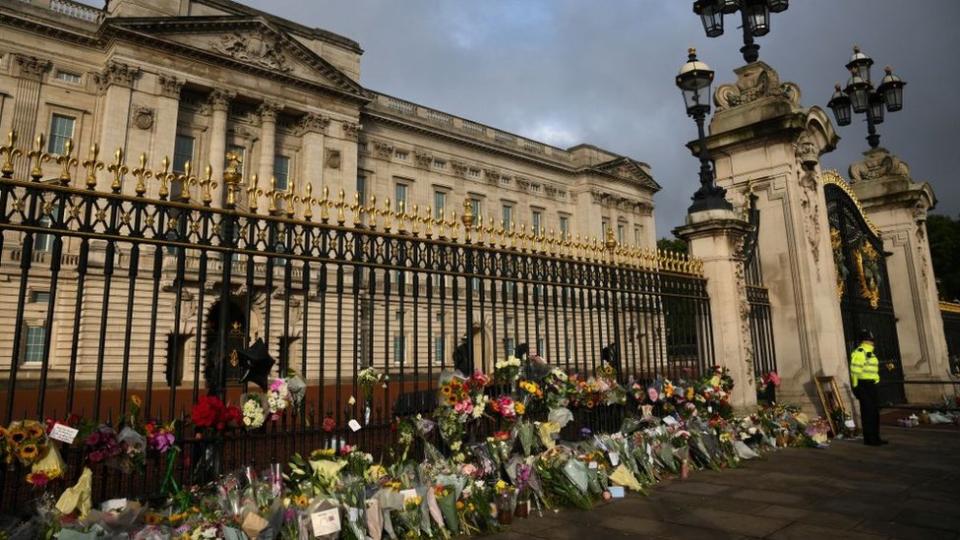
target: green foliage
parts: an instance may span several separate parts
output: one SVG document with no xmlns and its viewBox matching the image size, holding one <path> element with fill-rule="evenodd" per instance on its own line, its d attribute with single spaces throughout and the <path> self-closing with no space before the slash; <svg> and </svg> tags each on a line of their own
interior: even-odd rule
<svg viewBox="0 0 960 540">
<path fill-rule="evenodd" d="M 683 253 L 687 253 L 687 245 L 684 240 L 676 238 L 668 238 L 664 237 L 657 241 L 657 248 L 664 251 L 670 251 Z"/>
<path fill-rule="evenodd" d="M 936 215 L 930 215 L 927 220 L 927 228 L 934 271 L 937 278 L 939 293 L 942 299 L 953 301 L 960 298 L 960 220 L 948 216 Z"/>
</svg>

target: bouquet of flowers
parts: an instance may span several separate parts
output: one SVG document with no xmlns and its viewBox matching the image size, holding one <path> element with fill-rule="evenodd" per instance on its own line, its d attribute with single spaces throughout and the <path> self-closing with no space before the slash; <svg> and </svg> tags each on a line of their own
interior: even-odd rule
<svg viewBox="0 0 960 540">
<path fill-rule="evenodd" d="M 268 410 L 273 420 L 277 419 L 280 415 L 290 404 L 291 396 L 286 380 L 279 378 L 275 378 L 270 382 L 267 394 L 267 400 Z"/>
<path fill-rule="evenodd" d="M 434 493 L 444 521 L 444 526 L 454 535 L 460 535 L 460 522 L 457 510 L 457 499 L 454 486 L 437 484 L 434 488 Z"/>
<path fill-rule="evenodd" d="M 828 434 L 830 431 L 830 426 L 828 420 L 821 418 L 817 418 L 807 424 L 804 433 L 808 440 L 808 445 L 818 447 L 825 447 L 828 443 Z"/>
<path fill-rule="evenodd" d="M 522 363 L 520 359 L 512 355 L 505 360 L 500 360 L 495 363 L 494 377 L 497 383 L 510 385 L 518 378 Z"/>
<path fill-rule="evenodd" d="M 45 429 L 41 423 L 33 420 L 13 421 L 4 431 L 4 435 L 6 450 L 6 463 L 12 463 L 13 459 L 17 459 L 23 466 L 31 466 L 45 456 L 50 446 Z"/>
<path fill-rule="evenodd" d="M 549 408 L 566 407 L 569 403 L 569 396 L 571 389 L 571 385 L 568 374 L 563 370 L 559 368 L 552 368 L 543 379 L 541 387 L 543 394 L 543 398 Z"/>
<path fill-rule="evenodd" d="M 263 394 L 246 394 L 241 399 L 241 409 L 243 426 L 248 430 L 254 430 L 258 429 L 264 425 L 266 418 L 263 402 Z"/>
<path fill-rule="evenodd" d="M 574 457 L 568 448 L 561 446 L 556 446 L 541 454 L 536 463 L 536 470 L 544 487 L 544 491 L 561 504 L 565 503 L 581 509 L 588 509 L 592 507 L 592 501 L 588 493 L 589 483 L 588 474 L 585 465 Z"/>
<path fill-rule="evenodd" d="M 365 401 L 370 402 L 373 396 L 373 390 L 377 385 L 381 385 L 385 389 L 390 377 L 385 375 L 373 366 L 369 366 L 359 371 L 357 378 L 357 382 L 360 388 Z"/>
<path fill-rule="evenodd" d="M 773 403 L 776 401 L 775 394 L 776 389 L 781 383 L 780 377 L 776 371 L 770 371 L 763 375 L 757 383 L 757 391 L 758 401 L 764 401 L 768 403 Z"/>
</svg>

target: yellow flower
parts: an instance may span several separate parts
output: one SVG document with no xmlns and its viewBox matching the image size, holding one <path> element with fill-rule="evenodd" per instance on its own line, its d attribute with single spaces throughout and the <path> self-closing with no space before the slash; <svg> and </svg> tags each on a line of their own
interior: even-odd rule
<svg viewBox="0 0 960 540">
<path fill-rule="evenodd" d="M 34 459 L 38 456 L 39 452 L 39 447 L 35 444 L 31 443 L 22 446 L 19 451 L 19 457 L 23 460 L 29 461 Z"/>
<path fill-rule="evenodd" d="M 29 421 L 24 423 L 25 424 L 29 437 L 34 439 L 39 438 L 45 435 L 45 430 L 42 425 L 35 421 Z"/>
<path fill-rule="evenodd" d="M 10 444 L 17 445 L 25 441 L 28 437 L 28 433 L 26 429 L 20 426 L 12 428 L 7 432 L 7 436 Z"/>
<path fill-rule="evenodd" d="M 515 412 L 519 415 L 523 415 L 525 411 L 525 407 L 523 403 L 517 402 L 514 408 Z"/>
<path fill-rule="evenodd" d="M 135 394 L 132 394 L 130 398 L 131 402 L 138 408 L 142 406 L 142 400 L 139 395 Z"/>
</svg>

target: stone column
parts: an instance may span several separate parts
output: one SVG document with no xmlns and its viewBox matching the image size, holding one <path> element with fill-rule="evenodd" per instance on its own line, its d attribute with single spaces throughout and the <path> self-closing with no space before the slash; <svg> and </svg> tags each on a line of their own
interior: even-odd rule
<svg viewBox="0 0 960 540">
<path fill-rule="evenodd" d="M 259 188 L 266 192 L 270 186 L 270 179 L 273 175 L 276 146 L 276 116 L 281 107 L 277 102 L 266 101 L 259 106 L 258 111 L 260 118 L 260 149 L 258 175 Z M 267 208 L 261 199 L 258 204 L 261 209 Z"/>
<path fill-rule="evenodd" d="M 36 130 L 40 92 L 43 78 L 52 65 L 49 60 L 17 54 L 14 58 L 15 73 L 17 84 L 13 101 L 13 117 L 10 128 L 18 135 L 18 147 L 32 149 Z M 29 171 L 29 160 L 21 159 L 16 162 L 15 178 L 26 179 Z M 40 128 L 45 132 L 50 126 Z"/>
<path fill-rule="evenodd" d="M 805 108 L 800 105 L 800 90 L 794 83 L 781 83 L 777 72 L 763 62 L 755 62 L 735 70 L 737 81 L 717 88 L 714 98 L 718 110 L 711 121 L 707 144 L 715 160 L 718 184 L 728 189 L 727 197 L 736 205 L 745 207 L 751 186 L 758 197 L 760 220 L 757 252 L 771 303 L 774 343 L 782 384 L 777 396 L 784 401 L 797 403 L 812 411 L 820 408 L 813 377 L 832 376 L 846 389 L 844 398 L 848 406 L 852 402 L 840 307 L 835 291 L 835 276 L 823 188 L 819 180 L 819 155 L 833 149 L 838 139 L 827 115 L 818 107 Z"/>
<path fill-rule="evenodd" d="M 744 240 L 753 227 L 730 210 L 708 210 L 689 214 L 685 225 L 677 228 L 674 233 L 687 242 L 690 255 L 702 260 L 704 276 L 707 280 L 707 291 L 710 299 L 711 327 L 713 336 L 714 356 L 718 365 L 728 368 L 735 384 L 731 397 L 731 404 L 737 411 L 744 412 L 752 410 L 756 404 L 756 393 L 754 388 L 753 355 L 749 318 L 750 308 L 747 298 L 743 256 Z"/>
<path fill-rule="evenodd" d="M 325 116 L 314 113 L 308 113 L 302 117 L 298 125 L 298 132 L 302 139 L 301 162 L 301 177 L 298 183 L 301 187 L 307 184 L 312 184 L 314 193 L 320 193 L 324 184 L 324 146 L 325 132 L 330 120 Z"/>
<path fill-rule="evenodd" d="M 897 321 L 897 332 L 905 380 L 950 380 L 949 360 L 925 223 L 928 211 L 936 205 L 936 198 L 929 183 L 913 181 L 908 165 L 882 147 L 864 152 L 865 159 L 852 165 L 849 170 L 851 186 L 861 203 L 865 213 L 881 233 L 887 257 L 888 278 Z M 908 385 L 905 389 L 907 400 L 913 403 L 939 402 L 942 394 L 953 395 L 955 391 L 951 386 Z"/>
<path fill-rule="evenodd" d="M 222 207 L 224 200 L 223 170 L 225 161 L 226 135 L 228 114 L 231 100 L 237 96 L 235 92 L 216 89 L 210 93 L 208 100 L 211 110 L 211 124 L 208 163 L 198 164 L 196 168 L 199 174 L 203 174 L 204 169 L 207 164 L 211 165 L 213 179 L 217 183 L 217 187 L 213 193 L 213 206 Z"/>
<path fill-rule="evenodd" d="M 330 193 L 336 193 L 341 187 L 347 193 L 352 195 L 356 189 L 356 179 L 358 171 L 358 145 L 359 131 L 363 128 L 359 123 L 349 122 L 340 122 L 340 133 L 344 143 L 336 151 L 339 155 L 331 153 L 326 158 L 326 166 L 332 169 L 339 169 L 339 182 L 337 186 L 330 185 Z"/>
<path fill-rule="evenodd" d="M 158 78 L 157 98 L 156 103 L 155 138 L 150 159 L 150 163 L 153 170 L 158 170 L 162 159 L 166 157 L 172 163 L 175 146 L 180 99 L 180 94 L 184 81 L 170 75 L 160 74 Z M 159 182 L 149 182 L 148 187 L 148 196 L 157 198 L 159 191 Z"/>
<path fill-rule="evenodd" d="M 99 128 L 95 142 L 99 142 L 102 159 L 108 163 L 113 161 L 114 152 L 119 148 L 126 153 L 127 139 L 133 87 L 134 83 L 140 76 L 141 69 L 117 62 L 110 62 L 104 71 L 96 76 L 96 82 L 102 95 L 98 115 Z M 101 191 L 108 191 L 111 181 L 109 175 L 100 174 L 97 189 Z M 124 191 L 132 194 L 134 187 L 131 182 L 124 186 Z M 133 163 L 131 156 L 126 156 L 127 163 Z"/>
</svg>

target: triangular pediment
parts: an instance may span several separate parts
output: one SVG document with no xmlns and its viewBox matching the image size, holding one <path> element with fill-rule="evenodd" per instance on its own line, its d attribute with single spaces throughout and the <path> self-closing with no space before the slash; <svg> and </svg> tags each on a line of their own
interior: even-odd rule
<svg viewBox="0 0 960 540">
<path fill-rule="evenodd" d="M 654 191 L 659 191 L 661 187 L 646 171 L 641 164 L 632 159 L 625 157 L 620 157 L 597 165 L 591 168 L 598 172 L 609 175 L 627 182 L 640 185 Z"/>
<path fill-rule="evenodd" d="M 122 18 L 109 20 L 108 24 L 113 32 L 127 38 L 152 41 L 159 45 L 194 55 L 201 55 L 248 70 L 258 70 L 320 86 L 365 99 L 365 92 L 360 85 L 328 61 L 315 53 L 294 38 L 261 17 L 231 16 L 192 17 Z"/>
</svg>

